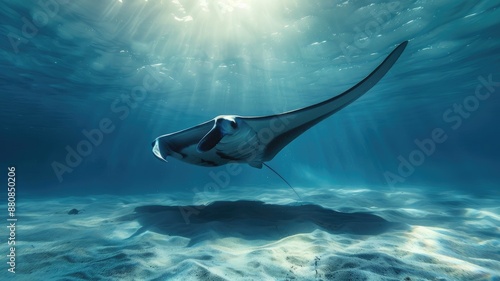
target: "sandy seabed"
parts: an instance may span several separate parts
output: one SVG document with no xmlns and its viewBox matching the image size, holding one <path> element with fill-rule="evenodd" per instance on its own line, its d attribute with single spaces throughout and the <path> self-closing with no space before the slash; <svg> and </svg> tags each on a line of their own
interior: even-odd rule
<svg viewBox="0 0 500 281">
<path fill-rule="evenodd" d="M 296 188 L 304 202 L 297 202 L 289 189 L 238 188 L 228 188 L 210 197 L 191 194 L 155 194 L 139 196 L 107 196 L 52 198 L 18 198 L 16 238 L 16 274 L 9 273 L 5 262 L 3 275 L 12 280 L 396 280 L 404 281 L 429 280 L 481 280 L 500 281 L 500 209 L 499 198 L 469 196 L 458 192 L 444 192 L 426 193 L 418 189 L 401 189 L 386 191 L 377 191 L 366 189 Z M 77 209 L 79 214 L 68 214 L 71 209 Z M 215 201 L 212 205 L 202 206 Z"/>
</svg>

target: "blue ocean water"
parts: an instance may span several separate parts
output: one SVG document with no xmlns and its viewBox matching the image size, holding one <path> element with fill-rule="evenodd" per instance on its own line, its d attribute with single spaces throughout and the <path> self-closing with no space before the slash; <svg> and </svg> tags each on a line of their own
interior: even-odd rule
<svg viewBox="0 0 500 281">
<path fill-rule="evenodd" d="M 0 171 L 2 207 L 15 198 L 19 219 L 17 231 L 17 256 L 18 280 L 34 280 L 32 274 L 52 280 L 318 280 L 499 280 L 498 238 L 500 182 L 500 5 L 498 1 L 414 0 L 407 1 L 203 0 L 114 0 L 92 1 L 40 0 L 36 1 L 0 1 Z M 236 167 L 199 167 L 171 158 L 165 163 L 153 156 L 151 143 L 158 136 L 188 128 L 223 114 L 254 116 L 276 114 L 312 105 L 344 92 L 372 72 L 398 44 L 409 41 L 403 54 L 383 79 L 358 100 L 304 133 L 282 150 L 269 164 L 304 198 L 302 203 L 282 179 L 267 168 L 257 169 L 243 164 Z M 15 167 L 15 196 L 6 190 L 10 168 Z M 233 203 L 240 199 L 261 201 Z"/>
<path fill-rule="evenodd" d="M 155 137 L 196 125 L 221 114 L 268 115 L 305 107 L 341 93 L 368 75 L 399 42 L 410 40 L 407 49 L 388 75 L 361 99 L 313 128 L 284 149 L 270 164 L 295 186 L 313 186 L 317 185 L 386 187 L 399 185 L 459 189 L 472 192 L 498 192 L 500 159 L 498 122 L 499 44 L 498 2 L 494 1 L 385 1 L 374 3 L 367 1 L 275 1 L 268 3 L 261 1 L 105 1 L 79 2 L 48 0 L 44 1 L 5 1 L 1 3 L 0 45 L 2 165 L 16 165 L 23 188 L 20 192 L 68 194 L 151 192 L 191 188 L 211 180 L 208 170 L 176 161 L 162 163 L 152 156 L 150 144 Z M 281 185 L 280 179 L 264 170 L 243 167 L 244 172 L 232 179 L 231 185 Z M 98 129 L 102 120 L 109 121 L 111 129 L 89 147 L 81 147 L 82 154 L 74 159 L 66 159 L 91 132 Z M 446 140 L 429 149 L 424 156 L 410 153 L 420 149 L 415 142 L 431 138 L 435 128 L 443 130 Z M 403 173 L 397 172 L 400 164 L 411 156 L 413 160 Z M 156 87 L 146 91 L 143 83 L 151 76 Z M 477 88 L 484 98 L 475 98 Z"/>
</svg>

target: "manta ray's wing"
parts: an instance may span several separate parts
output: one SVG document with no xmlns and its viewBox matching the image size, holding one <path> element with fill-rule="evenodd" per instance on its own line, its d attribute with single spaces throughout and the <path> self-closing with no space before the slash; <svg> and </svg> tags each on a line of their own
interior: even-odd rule
<svg viewBox="0 0 500 281">
<path fill-rule="evenodd" d="M 326 118 L 348 105 L 360 97 L 374 86 L 378 81 L 382 79 L 398 59 L 409 42 L 405 41 L 395 48 L 381 64 L 371 73 L 368 76 L 345 92 L 332 98 L 314 105 L 280 114 L 262 117 L 241 117 L 257 134 L 261 143 L 265 144 L 264 152 L 261 161 L 268 161 L 274 158 L 277 153 L 297 137 L 316 124 Z"/>
<path fill-rule="evenodd" d="M 153 143 L 153 153 L 159 158 L 165 160 L 168 154 L 177 153 L 181 154 L 179 158 L 185 158 L 189 154 L 193 152 L 202 138 L 214 127 L 215 122 L 213 119 L 208 121 L 200 124 L 183 130 L 161 136 L 156 139 Z"/>
</svg>

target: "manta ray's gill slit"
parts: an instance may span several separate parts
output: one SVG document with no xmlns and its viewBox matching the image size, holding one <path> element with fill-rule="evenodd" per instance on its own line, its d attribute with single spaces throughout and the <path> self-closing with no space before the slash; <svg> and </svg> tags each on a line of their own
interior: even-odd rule
<svg viewBox="0 0 500 281">
<path fill-rule="evenodd" d="M 285 180 L 281 175 L 268 165 L 267 164 L 263 162 L 262 164 L 268 168 L 274 173 L 280 177 L 293 191 L 296 194 L 300 201 L 303 201 L 299 194 L 296 191 L 288 182 L 287 180 L 286 182 L 286 178 Z"/>
</svg>

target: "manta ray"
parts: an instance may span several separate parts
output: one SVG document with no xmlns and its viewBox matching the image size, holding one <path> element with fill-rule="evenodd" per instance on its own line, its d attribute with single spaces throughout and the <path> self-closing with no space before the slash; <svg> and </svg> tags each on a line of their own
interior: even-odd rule
<svg viewBox="0 0 500 281">
<path fill-rule="evenodd" d="M 371 72 L 368 76 L 346 91 L 322 102 L 302 108 L 278 114 L 266 116 L 255 116 L 251 117 L 234 115 L 221 115 L 193 127 L 158 137 L 152 143 L 154 155 L 165 162 L 169 156 L 191 164 L 211 167 L 224 165 L 230 163 L 245 163 L 260 169 L 264 165 L 271 168 L 264 163 L 271 160 L 286 146 L 300 135 L 321 121 L 342 109 L 363 95 L 385 76 L 401 55 L 409 42 L 405 41 L 398 45 L 376 69 Z"/>
</svg>

